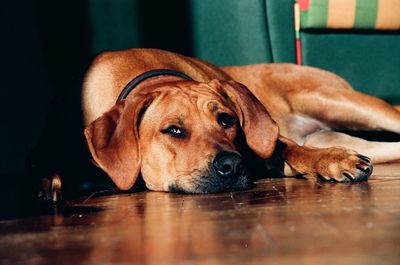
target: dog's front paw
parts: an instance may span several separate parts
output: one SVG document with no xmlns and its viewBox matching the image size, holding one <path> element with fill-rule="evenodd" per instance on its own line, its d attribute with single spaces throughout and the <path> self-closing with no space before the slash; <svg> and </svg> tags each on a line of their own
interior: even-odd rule
<svg viewBox="0 0 400 265">
<path fill-rule="evenodd" d="M 321 179 L 326 181 L 343 182 L 355 182 L 366 181 L 372 173 L 373 167 L 369 158 L 347 149 L 341 148 L 330 148 L 320 156 L 320 158 L 315 165 L 316 169 L 316 175 Z"/>
<path fill-rule="evenodd" d="M 59 173 L 53 173 L 43 178 L 42 177 L 39 189 L 39 191 L 37 194 L 37 198 L 44 200 L 50 200 L 54 202 L 57 202 L 61 200 L 61 194 L 62 182 L 61 177 Z"/>
</svg>

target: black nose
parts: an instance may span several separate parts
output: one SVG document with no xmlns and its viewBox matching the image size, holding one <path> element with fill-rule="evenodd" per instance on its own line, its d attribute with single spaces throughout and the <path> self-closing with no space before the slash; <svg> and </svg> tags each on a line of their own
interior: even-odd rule
<svg viewBox="0 0 400 265">
<path fill-rule="evenodd" d="M 223 151 L 224 152 L 219 152 L 214 159 L 213 163 L 213 167 L 215 170 L 218 176 L 226 178 L 238 177 L 239 176 L 243 173 L 243 162 L 241 156 L 237 154 L 236 153 Z"/>
</svg>

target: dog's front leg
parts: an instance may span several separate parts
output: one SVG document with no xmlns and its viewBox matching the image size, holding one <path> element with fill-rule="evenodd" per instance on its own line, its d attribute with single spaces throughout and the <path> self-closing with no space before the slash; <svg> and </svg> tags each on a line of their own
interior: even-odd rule
<svg viewBox="0 0 400 265">
<path fill-rule="evenodd" d="M 288 139 L 280 136 L 280 139 L 286 146 L 282 153 L 283 158 L 285 162 L 284 173 L 285 176 L 290 176 L 299 175 L 299 174 L 312 176 L 323 180 L 341 182 L 363 181 L 368 179 L 372 172 L 372 165 L 369 158 L 361 155 L 351 150 L 339 147 L 323 148 L 319 148 L 300 146 Z"/>
</svg>

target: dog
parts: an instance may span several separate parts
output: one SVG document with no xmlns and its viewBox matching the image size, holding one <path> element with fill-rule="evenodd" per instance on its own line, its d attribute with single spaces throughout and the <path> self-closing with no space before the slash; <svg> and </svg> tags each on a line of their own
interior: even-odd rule
<svg viewBox="0 0 400 265">
<path fill-rule="evenodd" d="M 208 193 L 246 189 L 252 184 L 246 158 L 248 156 L 265 161 L 280 161 L 277 166 L 284 176 L 302 175 L 321 180 L 339 182 L 351 182 L 366 181 L 373 171 L 372 164 L 400 159 L 400 142 L 376 142 L 345 134 L 341 130 L 364 131 L 386 131 L 400 133 L 400 112 L 394 107 L 377 98 L 353 90 L 347 82 L 332 73 L 315 68 L 290 64 L 260 64 L 244 66 L 218 67 L 204 61 L 170 52 L 154 49 L 129 49 L 121 51 L 104 52 L 95 58 L 86 75 L 82 91 L 82 107 L 85 127 L 84 134 L 94 163 L 108 175 L 120 190 L 130 190 L 140 174 L 149 190 L 190 193 Z M 47 192 L 51 191 L 53 198 L 57 198 L 61 188 L 61 177 L 55 174 L 47 183 Z"/>
</svg>

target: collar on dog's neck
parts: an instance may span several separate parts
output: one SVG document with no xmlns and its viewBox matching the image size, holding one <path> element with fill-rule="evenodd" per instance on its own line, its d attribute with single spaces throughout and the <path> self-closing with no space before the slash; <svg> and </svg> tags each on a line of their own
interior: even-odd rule
<svg viewBox="0 0 400 265">
<path fill-rule="evenodd" d="M 193 79 L 185 74 L 181 72 L 173 70 L 165 69 L 154 69 L 156 70 L 151 70 L 144 73 L 136 77 L 128 83 L 125 87 L 121 92 L 117 100 L 117 103 L 126 98 L 134 88 L 147 79 L 157 76 L 166 75 L 179 77 L 189 81 L 193 81 Z"/>
</svg>

